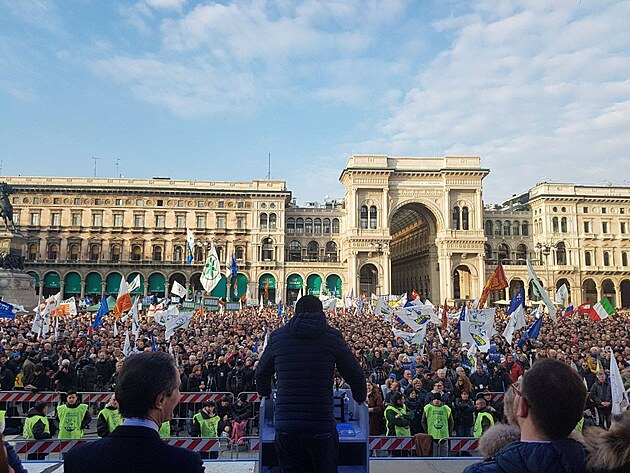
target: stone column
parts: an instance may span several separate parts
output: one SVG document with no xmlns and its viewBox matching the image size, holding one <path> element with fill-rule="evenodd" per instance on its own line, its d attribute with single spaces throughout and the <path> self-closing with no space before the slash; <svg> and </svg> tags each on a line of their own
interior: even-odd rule
<svg viewBox="0 0 630 473">
<path fill-rule="evenodd" d="M 86 281 L 82 280 L 81 283 L 81 291 L 80 296 L 81 300 L 85 300 L 86 286 Z"/>
<path fill-rule="evenodd" d="M 65 297 L 64 293 L 65 285 L 65 281 L 62 279 L 60 279 L 60 299 L 64 299 Z"/>
<path fill-rule="evenodd" d="M 143 295 L 145 297 L 149 295 L 149 283 L 147 278 L 144 282 Z"/>
<path fill-rule="evenodd" d="M 615 292 L 615 296 L 614 307 L 621 307 L 621 287 L 619 282 L 615 281 L 613 281 Z"/>
<path fill-rule="evenodd" d="M 43 297 L 44 281 L 40 279 L 39 284 L 39 291 L 38 295 L 40 299 Z"/>
<path fill-rule="evenodd" d="M 383 283 L 382 292 L 385 294 L 391 294 L 391 256 L 389 247 L 386 243 L 383 250 L 383 255 L 381 259 L 381 263 L 383 268 Z"/>
</svg>

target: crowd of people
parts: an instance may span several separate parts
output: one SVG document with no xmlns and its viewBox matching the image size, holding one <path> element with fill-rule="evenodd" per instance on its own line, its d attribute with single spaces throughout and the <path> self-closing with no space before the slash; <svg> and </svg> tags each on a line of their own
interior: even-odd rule
<svg viewBox="0 0 630 473">
<path fill-rule="evenodd" d="M 478 353 L 474 361 L 467 356 L 468 348 L 461 345 L 457 316 L 450 317 L 446 328 L 439 333 L 433 325 L 429 326 L 422 346 L 408 345 L 394 335 L 392 324 L 374 314 L 366 301 L 362 315 L 356 308 L 327 312 L 328 323 L 341 331 L 364 371 L 367 385 L 371 435 L 391 435 L 429 433 L 435 438 L 479 436 L 491 426 L 505 420 L 504 405 L 492 393 L 503 393 L 540 359 L 553 358 L 568 364 L 578 372 L 589 392 L 584 424 L 609 428 L 611 423 L 610 352 L 612 347 L 626 388 L 630 388 L 630 310 L 620 310 L 613 316 L 598 322 L 577 314 L 560 320 L 555 326 L 546 315 L 539 336 L 517 347 L 521 331 L 515 332 L 513 345 L 501 337 L 508 319 L 503 309 L 496 309 L 495 333 L 488 353 Z M 139 338 L 133 341 L 133 352 L 162 351 L 173 353 L 179 368 L 182 392 L 211 392 L 232 393 L 213 406 L 179 404 L 170 426 L 171 436 L 199 434 L 201 410 L 218 414 L 217 435 L 231 436 L 235 425 L 247 424 L 245 432 L 254 433 L 256 413 L 253 405 L 241 393 L 256 391 L 255 370 L 268 333 L 286 323 L 292 315 L 291 309 L 279 316 L 275 305 L 260 310 L 254 307 L 232 312 L 212 312 L 194 316 L 187 329 L 180 329 L 167 341 L 163 326 L 141 311 Z M 32 315 L 0 320 L 0 387 L 2 391 L 23 390 L 32 392 L 57 391 L 61 393 L 113 391 L 124 359 L 123 349 L 125 334 L 131 331 L 131 319 L 116 322 L 118 335 L 114 337 L 114 316 L 105 316 L 103 327 L 90 331 L 94 315 L 83 313 L 75 317 L 60 317 L 57 329 L 44 339 L 31 332 Z M 5 433 L 22 434 L 25 418 L 34 405 L 3 402 Z M 335 387 L 344 387 L 343 379 L 336 377 Z M 394 328 L 405 329 L 402 324 L 393 321 Z M 102 406 L 91 406 L 96 416 Z M 527 325 L 531 324 L 534 318 L 527 316 Z"/>
</svg>

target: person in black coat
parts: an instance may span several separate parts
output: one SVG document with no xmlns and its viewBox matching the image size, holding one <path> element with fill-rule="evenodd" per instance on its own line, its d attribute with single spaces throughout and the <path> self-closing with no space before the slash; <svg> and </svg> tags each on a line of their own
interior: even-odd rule
<svg viewBox="0 0 630 473">
<path fill-rule="evenodd" d="M 455 399 L 454 408 L 454 418 L 456 433 L 457 437 L 473 437 L 473 429 L 475 421 L 475 410 L 476 412 L 475 404 L 471 398 L 470 400 L 470 393 L 464 389 L 461 393 L 461 397 Z"/>
<path fill-rule="evenodd" d="M 483 365 L 478 364 L 475 371 L 470 376 L 470 380 L 473 386 L 474 394 L 481 392 L 487 389 L 490 382 L 490 377 L 484 370 Z"/>
<path fill-rule="evenodd" d="M 351 388 L 355 402 L 364 403 L 367 397 L 367 389 L 362 368 L 345 341 L 340 331 L 328 325 L 319 299 L 313 296 L 305 296 L 297 301 L 296 314 L 288 323 L 271 334 L 256 371 L 256 384 L 260 396 L 270 397 L 272 391 L 271 384 L 274 372 L 277 378 L 277 394 L 275 406 L 275 445 L 281 468 L 288 471 L 335 471 L 338 459 L 339 442 L 333 410 L 334 403 L 332 386 L 335 368 Z"/>
<path fill-rule="evenodd" d="M 176 471 L 180 473 L 202 473 L 204 469 L 200 454 L 169 445 L 160 438 L 158 430 L 162 423 L 170 421 L 181 396 L 179 388 L 180 378 L 172 356 L 164 352 L 145 352 L 126 359 L 117 381 L 116 394 L 121 414 L 124 419 L 123 424 L 117 428 L 106 438 L 75 447 L 66 454 L 64 468 L 65 473 L 110 473 L 114 472 L 141 473 L 149 471 L 156 473 L 164 473 Z"/>
</svg>

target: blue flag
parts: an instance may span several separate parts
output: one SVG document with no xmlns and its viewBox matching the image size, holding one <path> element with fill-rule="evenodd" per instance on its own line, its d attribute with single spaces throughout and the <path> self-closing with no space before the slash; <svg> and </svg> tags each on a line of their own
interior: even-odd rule
<svg viewBox="0 0 630 473">
<path fill-rule="evenodd" d="M 359 309 L 358 314 L 361 315 L 363 314 L 363 299 L 361 298 L 359 298 Z"/>
<path fill-rule="evenodd" d="M 236 259 L 234 254 L 232 255 L 231 264 L 231 274 L 234 279 L 237 275 L 238 271 L 238 268 L 239 270 Z"/>
<path fill-rule="evenodd" d="M 282 314 L 283 306 L 282 302 L 280 301 L 278 304 L 278 308 L 277 317 L 280 318 Z"/>
<path fill-rule="evenodd" d="M 524 289 L 522 286 L 521 288 L 517 293 L 512 299 L 510 303 L 510 305 L 505 315 L 509 315 L 521 306 L 525 307 L 524 306 L 525 302 L 525 296 Z"/>
<path fill-rule="evenodd" d="M 89 296 L 86 296 L 84 302 L 86 306 L 89 306 L 91 304 Z"/>
<path fill-rule="evenodd" d="M 0 302 L 0 318 L 15 318 L 15 314 L 16 312 L 15 307 L 11 304 L 1 301 Z"/>
<path fill-rule="evenodd" d="M 96 329 L 103 325 L 102 319 L 104 315 L 106 315 L 109 311 L 107 302 L 107 298 L 105 294 L 102 294 L 100 307 L 97 313 L 93 324 L 92 325 L 92 329 Z"/>
<path fill-rule="evenodd" d="M 460 331 L 461 331 L 461 322 L 466 320 L 466 304 L 464 303 L 463 302 L 461 312 L 458 321 L 457 326 L 457 330 Z"/>
<path fill-rule="evenodd" d="M 526 332 L 524 332 L 518 344 L 519 349 L 520 348 L 525 345 L 527 339 L 534 339 L 538 338 L 540 331 L 542 323 L 542 316 L 534 322 Z"/>
<path fill-rule="evenodd" d="M 151 333 L 151 338 L 152 352 L 156 352 L 157 350 L 157 348 L 153 333 Z"/>
</svg>

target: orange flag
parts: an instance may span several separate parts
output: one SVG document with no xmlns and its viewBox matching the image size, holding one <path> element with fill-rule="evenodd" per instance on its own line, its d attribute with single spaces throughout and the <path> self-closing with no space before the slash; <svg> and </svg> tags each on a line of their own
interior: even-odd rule
<svg viewBox="0 0 630 473">
<path fill-rule="evenodd" d="M 484 288 L 481 296 L 479 302 L 478 308 L 483 308 L 486 301 L 490 292 L 501 290 L 508 287 L 508 283 L 501 263 L 500 261 L 498 265 L 488 280 Z"/>
<path fill-rule="evenodd" d="M 115 306 L 113 309 L 113 313 L 117 319 L 120 319 L 123 313 L 128 310 L 132 308 L 133 304 L 130 296 L 128 284 L 124 277 L 121 280 L 120 287 Z"/>
</svg>

